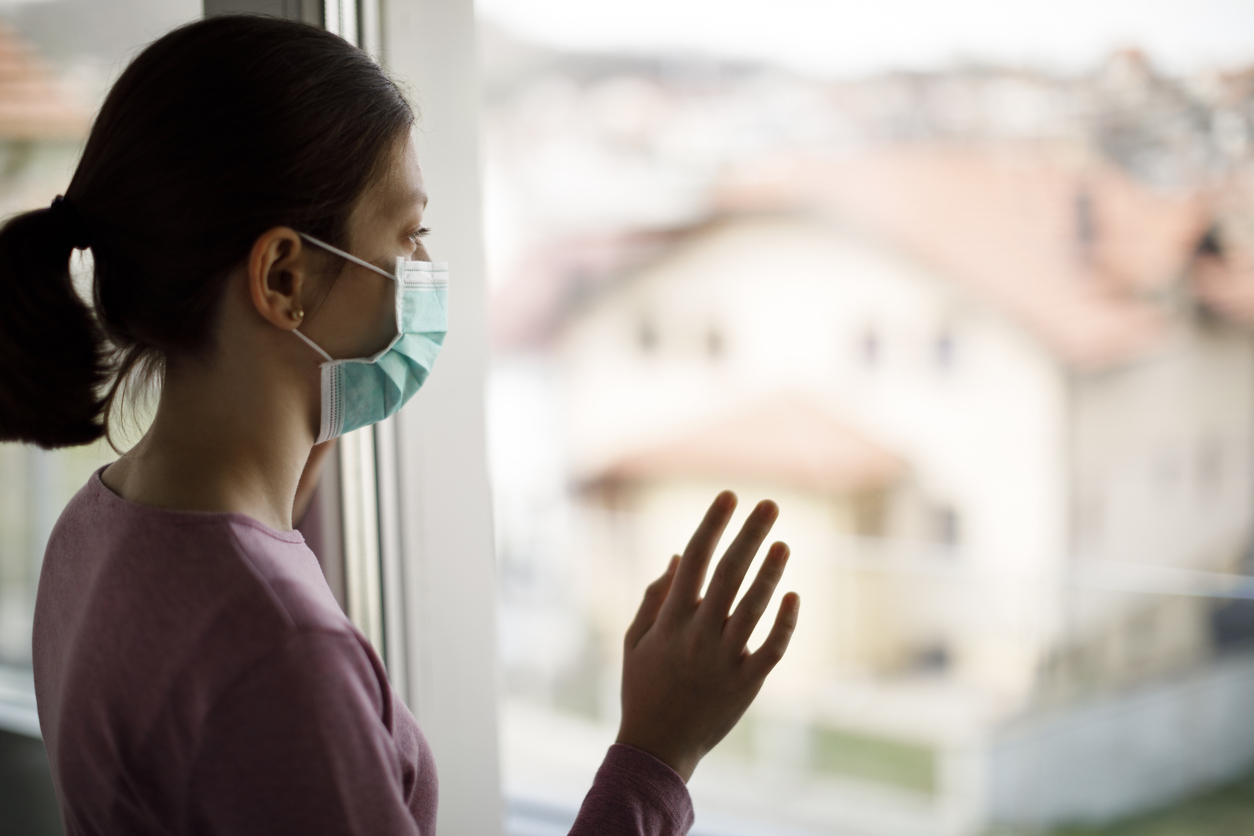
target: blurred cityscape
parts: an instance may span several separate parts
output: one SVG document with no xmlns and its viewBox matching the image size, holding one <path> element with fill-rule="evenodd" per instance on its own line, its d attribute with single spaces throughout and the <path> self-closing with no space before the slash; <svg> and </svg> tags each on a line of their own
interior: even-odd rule
<svg viewBox="0 0 1254 836">
<path fill-rule="evenodd" d="M 556 52 L 519 41 L 482 24 L 485 201 L 493 342 L 489 424 L 500 578 L 504 764 L 515 835 L 563 832 L 616 729 L 619 640 L 645 586 L 683 546 L 709 500 L 723 486 L 737 490 L 743 512 L 768 495 L 783 509 L 775 534 L 794 550 L 785 587 L 803 594 L 802 620 L 794 645 L 749 714 L 693 778 L 698 836 L 1024 833 L 1143 820 L 1169 804 L 1214 817 L 1254 796 L 1254 602 L 1254 68 L 1168 78 L 1137 50 L 1118 51 L 1088 73 L 1065 77 L 994 65 L 824 81 L 750 63 Z M 6 9 L 0 35 L 0 214 L 45 204 L 64 186 L 98 98 L 118 65 L 89 57 L 124 52 L 91 0 Z M 29 664 L 31 603 L 46 534 L 66 500 L 111 453 L 102 446 L 53 454 L 4 444 L 0 461 L 0 663 Z M 153 33 L 200 10 L 136 1 Z M 77 42 L 55 24 L 70 8 L 84 22 Z M 1254 832 L 1253 801 L 1222 832 Z M 1191 820 L 1163 833 L 1201 834 Z"/>
<path fill-rule="evenodd" d="M 516 798 L 572 812 L 616 726 L 619 642 L 644 587 L 683 544 L 718 489 L 735 488 L 744 510 L 768 495 L 783 509 L 775 534 L 793 547 L 786 588 L 802 592 L 802 626 L 752 711 L 693 778 L 699 833 L 965 834 L 1115 823 L 1236 780 L 1254 765 L 1254 603 L 1254 481 L 1254 68 L 1166 78 L 1145 53 L 1122 50 L 1088 73 L 1066 78 L 996 65 L 818 81 L 766 66 L 699 59 L 563 53 L 520 42 L 483 23 L 485 184 L 494 348 L 489 420 L 501 588 L 507 790 Z"/>
</svg>

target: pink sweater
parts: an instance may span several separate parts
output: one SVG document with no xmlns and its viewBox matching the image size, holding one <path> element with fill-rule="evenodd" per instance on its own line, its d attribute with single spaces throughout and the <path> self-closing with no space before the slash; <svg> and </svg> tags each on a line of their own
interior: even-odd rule
<svg viewBox="0 0 1254 836">
<path fill-rule="evenodd" d="M 164 511 L 132 503 L 110 492 L 96 473 L 65 509 L 51 536 L 40 579 L 34 625 L 34 669 L 40 721 L 68 834 L 152 834 L 434 834 L 438 783 L 432 754 L 409 709 L 394 696 L 378 655 L 338 607 L 301 533 L 276 531 L 243 514 Z M 612 745 L 570 833 L 580 836 L 684 834 L 694 818 L 683 780 L 664 763 L 634 748 Z"/>
</svg>

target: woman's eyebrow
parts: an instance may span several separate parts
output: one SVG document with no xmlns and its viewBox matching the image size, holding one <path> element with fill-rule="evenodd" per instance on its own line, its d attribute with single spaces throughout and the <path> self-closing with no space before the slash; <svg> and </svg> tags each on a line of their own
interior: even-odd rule
<svg viewBox="0 0 1254 836">
<path fill-rule="evenodd" d="M 428 205 L 429 196 L 423 187 L 416 187 L 402 195 L 398 195 L 395 201 L 395 207 L 403 209 L 408 208 L 418 203 L 424 208 Z"/>
</svg>

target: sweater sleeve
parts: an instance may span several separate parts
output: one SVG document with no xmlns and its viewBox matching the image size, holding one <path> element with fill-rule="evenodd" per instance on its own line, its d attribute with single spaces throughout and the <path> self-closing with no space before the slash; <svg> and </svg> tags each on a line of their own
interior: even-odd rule
<svg viewBox="0 0 1254 836">
<path fill-rule="evenodd" d="M 403 799 L 400 758 L 384 721 L 384 696 L 366 654 L 351 634 L 309 632 L 296 634 L 237 680 L 215 703 L 204 726 L 202 741 L 187 787 L 188 832 L 201 836 L 291 833 L 419 836 L 419 830 Z"/>
<path fill-rule="evenodd" d="M 684 836 L 694 822 L 692 803 L 683 779 L 667 765 L 643 751 L 627 745 L 616 744 L 611 746 L 570 832 L 570 836 Z"/>
</svg>

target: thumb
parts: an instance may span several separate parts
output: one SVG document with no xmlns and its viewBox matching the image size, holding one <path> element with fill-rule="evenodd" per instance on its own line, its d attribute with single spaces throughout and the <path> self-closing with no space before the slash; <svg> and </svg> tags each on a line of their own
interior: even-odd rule
<svg viewBox="0 0 1254 836">
<path fill-rule="evenodd" d="M 635 617 L 628 629 L 625 638 L 625 648 L 630 651 L 637 645 L 655 621 L 668 593 L 679 562 L 679 556 L 675 555 L 671 559 L 664 573 L 647 587 L 643 599 Z"/>
</svg>

